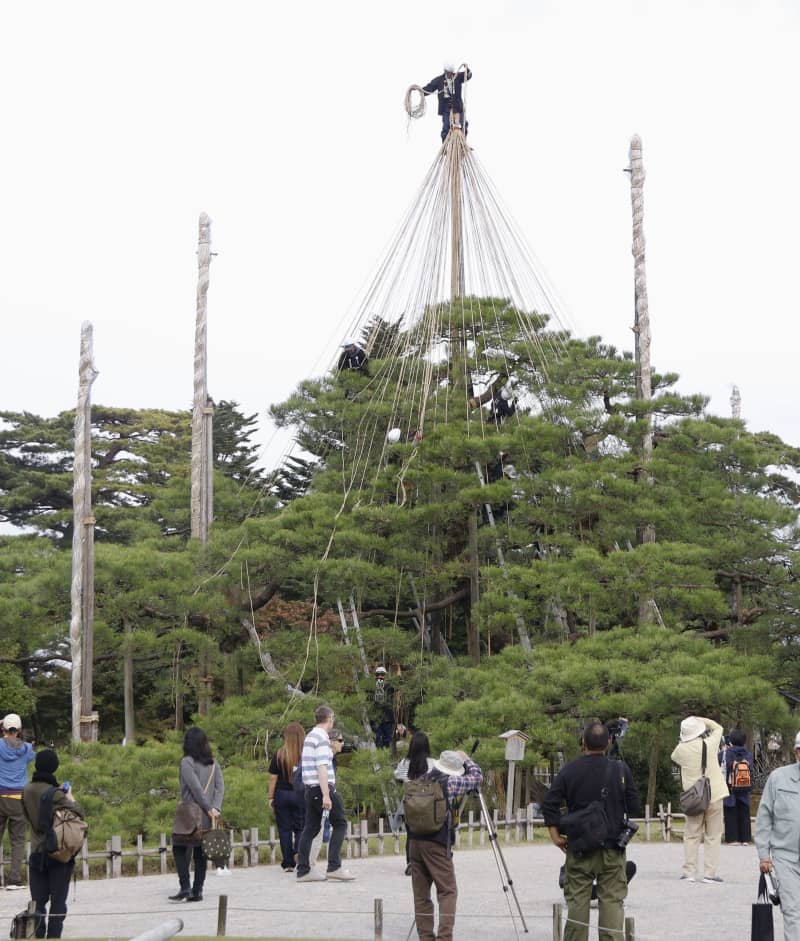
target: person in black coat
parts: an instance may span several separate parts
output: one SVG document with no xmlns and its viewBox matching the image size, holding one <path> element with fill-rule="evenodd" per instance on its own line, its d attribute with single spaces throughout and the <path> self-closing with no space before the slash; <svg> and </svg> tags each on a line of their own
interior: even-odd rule
<svg viewBox="0 0 800 941">
<path fill-rule="evenodd" d="M 453 64 L 445 64 L 443 73 L 430 81 L 422 90 L 427 95 L 437 92 L 438 98 L 438 112 L 442 119 L 441 140 L 445 140 L 450 130 L 452 112 L 454 125 L 462 127 L 466 137 L 468 129 L 468 124 L 464 119 L 464 106 L 462 94 L 463 83 L 472 78 L 472 72 L 466 66 L 463 71 L 456 72 Z"/>
<path fill-rule="evenodd" d="M 742 729 L 731 729 L 729 736 L 730 745 L 724 750 L 724 774 L 729 787 L 729 796 L 723 799 L 723 807 L 725 834 L 725 843 L 731 845 L 748 845 L 752 842 L 751 823 L 751 795 L 752 787 L 735 787 L 733 781 L 733 766 L 739 762 L 748 762 L 751 783 L 754 771 L 753 754 L 746 747 L 746 734 Z"/>
</svg>

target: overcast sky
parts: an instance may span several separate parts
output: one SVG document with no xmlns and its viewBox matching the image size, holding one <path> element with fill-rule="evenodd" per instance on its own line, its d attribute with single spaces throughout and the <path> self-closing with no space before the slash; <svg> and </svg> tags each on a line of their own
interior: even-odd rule
<svg viewBox="0 0 800 941">
<path fill-rule="evenodd" d="M 729 416 L 731 384 L 741 388 L 743 417 L 752 430 L 769 429 L 800 446 L 800 416 L 794 404 L 799 338 L 797 295 L 800 139 L 796 100 L 800 83 L 800 3 L 776 0 L 619 0 L 424 3 L 334 2 L 60 2 L 0 6 L 1 127 L 0 306 L 3 327 L 0 407 L 51 415 L 75 406 L 80 323 L 93 322 L 97 368 L 93 401 L 114 406 L 188 408 L 191 402 L 198 214 L 212 217 L 213 258 L 209 296 L 210 392 L 260 416 L 268 442 L 266 408 L 329 364 L 363 287 L 437 153 L 439 123 L 431 104 L 424 119 L 410 124 L 402 107 L 406 88 L 438 75 L 445 60 L 470 63 L 475 76 L 469 88 L 470 143 L 567 305 L 570 327 L 632 350 L 632 274 L 628 145 L 634 132 L 643 138 L 648 282 L 655 368 L 681 373 L 680 391 L 710 394 L 712 412 Z M 281 455 L 274 443 L 263 458 L 269 466 Z"/>
</svg>

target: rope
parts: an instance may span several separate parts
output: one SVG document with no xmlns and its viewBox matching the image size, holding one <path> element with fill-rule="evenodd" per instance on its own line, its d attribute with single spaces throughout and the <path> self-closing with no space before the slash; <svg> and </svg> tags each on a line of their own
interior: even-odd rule
<svg viewBox="0 0 800 941">
<path fill-rule="evenodd" d="M 426 96 L 421 86 L 417 85 L 410 85 L 406 92 L 404 104 L 408 117 L 415 120 L 423 117 L 426 109 L 426 104 L 425 102 Z M 412 97 L 416 94 L 420 95 L 419 99 L 415 102 Z"/>
</svg>

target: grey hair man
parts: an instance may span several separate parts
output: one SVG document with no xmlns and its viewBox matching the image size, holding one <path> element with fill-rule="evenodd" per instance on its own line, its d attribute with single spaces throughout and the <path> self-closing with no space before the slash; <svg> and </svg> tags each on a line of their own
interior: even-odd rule
<svg viewBox="0 0 800 941">
<path fill-rule="evenodd" d="M 796 812 L 800 802 L 800 731 L 794 741 L 795 763 L 772 771 L 766 783 L 757 811 L 755 841 L 762 873 L 774 873 L 779 883 L 780 902 L 783 919 L 785 941 L 795 941 L 800 935 L 800 815 Z"/>
</svg>

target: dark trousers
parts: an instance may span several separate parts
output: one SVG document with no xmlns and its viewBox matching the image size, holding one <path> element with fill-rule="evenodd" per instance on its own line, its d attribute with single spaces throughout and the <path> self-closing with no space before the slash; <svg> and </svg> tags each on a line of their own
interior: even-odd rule
<svg viewBox="0 0 800 941">
<path fill-rule="evenodd" d="M 45 868 L 41 868 L 41 858 L 39 854 L 32 854 L 28 870 L 29 886 L 37 917 L 35 934 L 37 938 L 61 938 L 63 929 L 63 925 L 67 912 L 67 899 L 70 881 L 74 867 L 74 860 L 67 863 L 63 863 L 48 859 L 45 863 Z"/>
<path fill-rule="evenodd" d="M 296 864 L 295 857 L 299 850 L 299 842 L 305 823 L 305 798 L 292 790 L 276 789 L 274 809 L 279 835 L 282 857 L 282 869 L 294 869 Z"/>
<path fill-rule="evenodd" d="M 173 853 L 181 891 L 187 891 L 191 889 L 197 894 L 202 892 L 207 870 L 207 860 L 200 844 L 192 845 L 173 845 Z M 190 873 L 189 860 L 191 852 L 194 863 L 194 882 L 190 884 Z"/>
<path fill-rule="evenodd" d="M 452 855 L 448 848 L 436 841 L 408 839 L 408 853 L 410 862 L 416 926 L 420 941 L 450 941 L 453 935 L 457 898 L 457 887 Z M 432 883 L 436 886 L 439 911 L 439 922 L 438 933 L 434 931 L 434 908 L 431 896 Z"/>
<path fill-rule="evenodd" d="M 752 842 L 750 811 L 749 799 L 746 804 L 737 799 L 733 807 L 723 806 L 725 835 L 725 843 L 748 843 Z"/>
<path fill-rule="evenodd" d="M 11 850 L 11 862 L 7 883 L 18 884 L 22 882 L 22 865 L 24 857 L 25 842 L 27 826 L 21 798 L 16 798 L 0 796 L 0 843 L 2 842 L 4 831 L 8 827 Z"/>
<path fill-rule="evenodd" d="M 442 116 L 442 127 L 441 138 L 443 142 L 445 140 L 450 130 L 450 112 L 449 110 L 440 116 Z M 460 124 L 464 134 L 466 136 L 468 132 L 468 123 L 462 113 L 454 112 L 454 121 L 459 124 Z"/>
<path fill-rule="evenodd" d="M 322 792 L 319 786 L 305 788 L 305 825 L 299 841 L 297 872 L 298 877 L 307 874 L 310 870 L 309 858 L 311 846 L 321 827 L 322 821 Z M 327 871 L 332 872 L 341 868 L 340 850 L 346 833 L 347 823 L 341 798 L 333 787 L 329 787 L 332 806 L 330 812 L 331 835 L 327 855 Z"/>
</svg>

